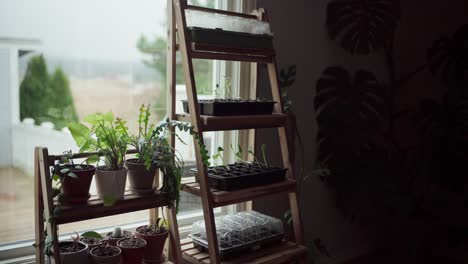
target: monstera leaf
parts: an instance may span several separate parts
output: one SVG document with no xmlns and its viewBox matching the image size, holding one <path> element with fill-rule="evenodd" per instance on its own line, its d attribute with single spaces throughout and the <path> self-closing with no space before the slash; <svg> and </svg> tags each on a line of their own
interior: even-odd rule
<svg viewBox="0 0 468 264">
<path fill-rule="evenodd" d="M 435 182 L 452 189 L 462 188 L 468 184 L 466 177 L 466 162 L 468 158 L 468 100 L 458 97 L 452 97 L 446 96 L 441 104 L 431 99 L 427 99 L 422 102 L 419 111 L 415 116 L 415 120 L 419 130 L 422 140 L 420 149 L 421 169 L 425 175 L 430 175 Z"/>
<path fill-rule="evenodd" d="M 365 55 L 380 48 L 393 39 L 393 35 L 400 16 L 400 6 L 398 0 L 337 0 L 330 2 L 327 8 L 327 26 L 331 39 L 339 39 L 342 47 L 346 50 L 353 54 L 355 53 Z"/>
<path fill-rule="evenodd" d="M 331 157 L 340 164 L 334 164 L 340 167 L 346 166 L 342 163 L 352 163 L 350 156 L 358 155 L 363 148 L 368 148 L 371 139 L 378 129 L 381 128 L 384 120 L 384 109 L 383 88 L 372 73 L 360 69 L 352 78 L 350 73 L 344 69 L 339 67 L 330 67 L 325 70 L 322 76 L 317 83 L 317 94 L 315 98 L 315 107 L 318 115 L 317 120 L 319 127 L 319 141 L 320 153 L 322 161 L 326 161 Z"/>
<path fill-rule="evenodd" d="M 468 85 L 468 25 L 465 25 L 458 29 L 452 38 L 447 37 L 443 37 L 434 42 L 433 46 L 429 49 L 427 54 L 430 68 L 433 74 L 440 77 L 443 82 L 451 86 L 462 87 Z"/>
</svg>

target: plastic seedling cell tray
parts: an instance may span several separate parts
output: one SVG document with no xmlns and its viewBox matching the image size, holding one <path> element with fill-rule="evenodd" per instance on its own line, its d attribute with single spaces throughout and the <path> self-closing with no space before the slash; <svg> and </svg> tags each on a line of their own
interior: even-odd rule
<svg viewBox="0 0 468 264">
<path fill-rule="evenodd" d="M 285 179 L 286 169 L 275 167 L 268 167 L 264 165 L 256 163 L 236 163 L 230 165 L 211 167 L 208 168 L 208 179 L 211 187 L 221 190 L 227 190 L 227 191 L 251 187 L 270 184 L 282 181 Z M 196 169 L 191 169 L 193 171 L 198 182 L 198 173 Z"/>
<path fill-rule="evenodd" d="M 212 44 L 222 46 L 230 46 L 243 48 L 262 49 L 273 49 L 273 36 L 266 34 L 255 34 L 240 32 L 230 31 L 217 28 L 218 29 L 214 29 L 195 27 L 188 27 L 189 36 L 191 42 Z"/>
<path fill-rule="evenodd" d="M 248 251 L 253 251 L 265 246 L 281 242 L 284 236 L 284 232 L 281 220 L 252 211 L 238 213 L 233 215 L 222 216 L 215 219 L 216 223 L 216 230 L 218 241 L 219 251 L 222 259 L 228 258 L 236 253 Z M 192 231 L 189 236 L 193 241 L 195 247 L 201 251 L 207 251 L 208 245 L 203 221 L 197 221 L 192 226 Z"/>
<path fill-rule="evenodd" d="M 248 115 L 265 115 L 272 114 L 274 105 L 276 102 L 268 100 L 256 99 L 258 100 L 227 99 L 211 99 L 209 100 L 198 100 L 201 115 L 218 116 Z M 188 100 L 182 100 L 183 106 L 185 112 L 189 114 L 188 104 Z"/>
</svg>

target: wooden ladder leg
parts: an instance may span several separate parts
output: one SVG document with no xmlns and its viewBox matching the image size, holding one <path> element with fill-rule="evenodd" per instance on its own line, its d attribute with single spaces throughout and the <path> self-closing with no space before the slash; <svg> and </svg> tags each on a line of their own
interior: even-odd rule
<svg viewBox="0 0 468 264">
<path fill-rule="evenodd" d="M 170 242 L 169 253 L 171 262 L 172 261 L 175 263 L 182 263 L 182 255 L 180 243 L 180 239 L 176 214 L 176 209 L 172 207 L 168 208 L 166 208 L 167 212 L 168 221 L 169 225 Z"/>
<path fill-rule="evenodd" d="M 47 148 L 39 148 L 39 153 L 40 170 L 44 211 L 44 215 L 46 219 L 46 228 L 48 237 L 51 237 L 53 241 L 52 245 L 53 255 L 51 259 L 51 264 L 60 264 L 60 257 L 58 243 L 58 233 L 57 226 L 51 218 L 54 209 L 52 195 L 51 197 L 52 184 L 50 174 L 49 165 L 49 159 L 48 152 Z"/>
<path fill-rule="evenodd" d="M 203 133 L 200 120 L 200 114 L 196 90 L 194 73 L 192 61 L 190 44 L 187 42 L 188 38 L 188 33 L 186 29 L 185 10 L 187 4 L 187 0 L 173 0 L 173 7 L 175 12 L 180 51 L 182 55 L 182 61 L 186 86 L 191 122 L 194 129 L 198 134 L 198 139 L 202 145 L 203 143 Z M 201 198 L 203 207 L 206 230 L 211 263 L 220 263 L 219 252 L 213 209 L 213 203 L 208 181 L 207 176 L 207 169 L 203 161 L 200 150 L 200 146 L 194 136 L 194 144 L 197 163 L 197 167 L 199 175 Z"/>
<path fill-rule="evenodd" d="M 35 260 L 37 264 L 45 264 L 44 249 L 44 242 L 43 238 L 44 228 L 44 213 L 43 198 L 41 186 L 41 176 L 40 169 L 41 165 L 39 157 L 40 148 L 36 147 L 34 154 L 34 179 L 35 215 Z"/>
</svg>

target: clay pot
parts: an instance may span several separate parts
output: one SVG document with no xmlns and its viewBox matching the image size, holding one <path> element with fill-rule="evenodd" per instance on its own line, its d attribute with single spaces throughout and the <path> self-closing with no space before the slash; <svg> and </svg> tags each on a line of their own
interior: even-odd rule
<svg viewBox="0 0 468 264">
<path fill-rule="evenodd" d="M 117 254 L 110 256 L 102 256 L 98 254 L 100 249 L 101 248 L 97 247 L 93 248 L 90 252 L 90 255 L 93 263 L 96 264 L 119 264 L 121 260 L 121 250 L 119 247 L 113 246 L 106 246 L 106 248 L 111 248 L 118 252 Z"/>
<path fill-rule="evenodd" d="M 114 199 L 119 200 L 123 198 L 125 193 L 125 189 L 127 174 L 127 169 L 123 168 L 122 170 L 116 171 L 106 170 L 106 167 L 98 167 L 96 170 L 96 183 L 97 191 L 99 198 L 104 199 L 104 197 L 110 197 Z"/>
<path fill-rule="evenodd" d="M 152 194 L 155 189 L 153 185 L 155 176 L 159 175 L 158 174 L 158 169 L 156 164 L 152 163 L 148 171 L 144 163 L 138 162 L 138 159 L 130 159 L 125 162 L 125 165 L 128 169 L 128 178 L 130 186 L 130 190 L 136 194 L 141 195 Z"/>
<path fill-rule="evenodd" d="M 166 230 L 158 234 L 150 235 L 146 234 L 142 231 L 147 226 L 141 226 L 137 228 L 135 233 L 136 237 L 146 240 L 147 244 L 144 253 L 144 257 L 145 263 L 162 263 L 163 257 L 163 252 L 165 243 L 168 236 L 168 231 Z"/>
<path fill-rule="evenodd" d="M 147 243 L 144 239 L 138 238 L 124 238 L 117 241 L 117 245 L 122 251 L 122 256 L 123 264 L 138 264 L 142 263 L 142 262 L 144 255 L 145 248 L 147 244 Z M 128 246 L 124 244 L 129 242 L 135 242 L 140 245 L 134 246 Z"/>
<path fill-rule="evenodd" d="M 76 169 L 75 166 L 77 165 L 65 165 L 60 168 L 67 168 L 79 178 L 74 178 L 64 175 L 61 178 L 62 187 L 62 191 L 65 197 L 65 202 L 72 204 L 81 204 L 86 203 L 90 196 L 89 192 L 91 183 L 96 170 L 95 166 L 87 165 L 79 165 L 84 169 Z"/>
<path fill-rule="evenodd" d="M 75 252 L 60 252 L 60 255 L 61 263 L 70 264 L 86 264 L 90 263 L 88 257 L 89 253 L 89 249 L 88 245 L 82 242 L 76 242 L 80 244 L 81 249 Z M 73 241 L 60 241 L 59 244 L 59 248 L 65 246 L 70 245 L 74 243 Z"/>
<path fill-rule="evenodd" d="M 131 238 L 133 235 L 133 233 L 129 231 L 125 230 L 123 232 L 123 237 L 112 237 L 113 232 L 110 232 L 106 234 L 107 243 L 108 245 L 117 246 L 117 241 L 124 238 Z"/>
</svg>

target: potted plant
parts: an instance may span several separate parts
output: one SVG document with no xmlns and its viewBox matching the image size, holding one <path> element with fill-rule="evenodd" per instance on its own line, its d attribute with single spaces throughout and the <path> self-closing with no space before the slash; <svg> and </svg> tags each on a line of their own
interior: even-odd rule
<svg viewBox="0 0 468 264">
<path fill-rule="evenodd" d="M 162 263 L 163 259 L 163 251 L 164 247 L 168 234 L 167 224 L 165 220 L 159 217 L 156 224 L 149 225 L 145 225 L 141 226 L 136 229 L 136 237 L 144 239 L 147 243 L 144 253 L 144 259 L 145 263 Z"/>
<path fill-rule="evenodd" d="M 64 241 L 59 241 L 59 252 L 61 263 L 72 264 L 85 264 L 90 262 L 88 256 L 89 252 L 89 248 L 87 244 L 80 242 L 80 237 L 77 233 L 76 236 L 71 236 L 72 240 Z"/>
<path fill-rule="evenodd" d="M 103 239 L 103 237 L 98 233 L 93 231 L 89 231 L 84 233 L 80 235 L 80 241 L 88 245 L 90 251 L 94 248 L 98 246 L 102 243 Z"/>
<path fill-rule="evenodd" d="M 147 244 L 147 242 L 143 239 L 135 237 L 131 237 L 133 238 L 124 238 L 117 241 L 117 245 L 122 251 L 122 259 L 124 263 L 134 264 L 138 263 L 142 263 L 145 248 Z"/>
<path fill-rule="evenodd" d="M 155 176 L 157 177 L 158 167 L 155 158 L 157 151 L 157 143 L 151 132 L 155 126 L 149 122 L 150 115 L 150 106 L 143 105 L 139 108 L 138 125 L 138 135 L 126 135 L 131 146 L 133 146 L 137 151 L 137 158 L 133 159 L 127 159 L 125 164 L 128 169 L 128 178 L 131 190 L 135 193 L 141 195 L 153 193 L 154 189 L 153 185 Z"/>
<path fill-rule="evenodd" d="M 107 244 L 115 246 L 117 245 L 117 241 L 123 238 L 129 238 L 133 236 L 133 233 L 129 231 L 125 230 L 123 230 L 119 227 L 115 227 L 113 232 L 110 232 L 106 234 L 106 236 Z"/>
<path fill-rule="evenodd" d="M 121 250 L 119 247 L 110 245 L 107 244 L 107 240 L 102 240 L 99 245 L 90 250 L 90 255 L 92 260 L 94 264 L 119 264 L 121 261 Z"/>
<path fill-rule="evenodd" d="M 63 153 L 66 154 L 52 168 L 51 172 L 54 181 L 58 182 L 58 187 L 54 188 L 53 196 L 59 196 L 60 204 L 66 203 L 75 204 L 79 204 L 86 203 L 90 196 L 89 192 L 92 180 L 96 169 L 94 166 L 85 164 L 74 164 L 73 159 L 71 159 L 72 153 L 71 151 Z"/>
<path fill-rule="evenodd" d="M 69 125 L 69 129 L 78 146 L 80 147 L 80 152 L 85 151 L 96 151 L 104 157 L 105 165 L 97 167 L 96 172 L 96 184 L 99 197 L 104 200 L 106 205 L 111 205 L 117 200 L 122 199 L 124 195 L 127 175 L 127 170 L 124 166 L 128 142 L 126 137 L 127 131 L 126 122 L 119 118 L 115 118 L 113 114 L 110 112 L 106 114 L 96 114 L 90 115 L 84 118 L 84 122 L 90 124 L 90 127 L 80 123 L 76 123 Z M 88 158 L 88 162 L 93 161 L 99 161 L 99 158 L 94 155 Z"/>
<path fill-rule="evenodd" d="M 244 99 L 232 97 L 232 86 L 230 77 L 225 77 L 224 85 L 223 89 L 217 84 L 215 92 L 215 99 L 199 99 L 198 102 L 201 115 L 218 116 L 247 115 L 265 115 L 272 114 L 275 103 L 274 101 L 260 98 L 256 99 Z M 182 100 L 184 112 L 189 113 L 188 100 Z"/>
</svg>

